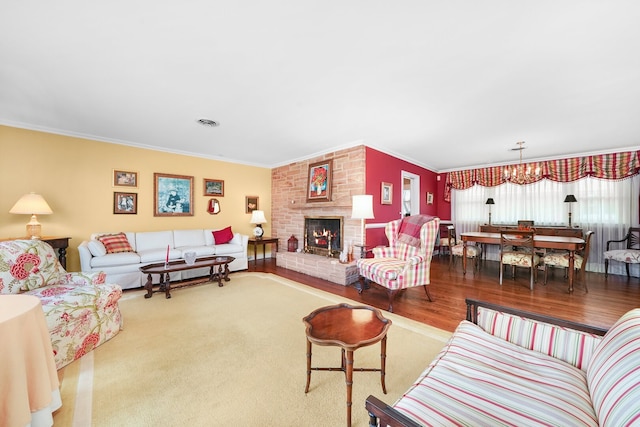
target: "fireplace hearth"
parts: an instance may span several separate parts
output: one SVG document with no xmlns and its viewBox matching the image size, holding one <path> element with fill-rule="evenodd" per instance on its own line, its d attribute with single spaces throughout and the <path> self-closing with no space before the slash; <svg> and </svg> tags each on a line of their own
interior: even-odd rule
<svg viewBox="0 0 640 427">
<path fill-rule="evenodd" d="M 338 258 L 342 248 L 343 224 L 343 216 L 320 216 L 318 217 L 305 217 L 304 226 L 304 252 L 307 253 Z"/>
</svg>

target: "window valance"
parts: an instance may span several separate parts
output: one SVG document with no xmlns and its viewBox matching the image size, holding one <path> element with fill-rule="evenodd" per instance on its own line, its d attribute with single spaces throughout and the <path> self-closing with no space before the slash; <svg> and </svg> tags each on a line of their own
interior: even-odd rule
<svg viewBox="0 0 640 427">
<path fill-rule="evenodd" d="M 631 152 L 615 153 L 527 163 L 522 164 L 525 170 L 539 171 L 538 175 L 533 172 L 523 184 L 529 184 L 545 179 L 560 182 L 570 182 L 590 176 L 595 178 L 616 180 L 627 178 L 640 173 L 640 150 Z M 476 185 L 492 187 L 510 182 L 504 172 L 507 166 L 495 166 L 493 167 L 456 171 L 447 173 L 445 184 L 445 200 L 450 202 L 451 190 L 455 189 L 464 190 Z M 508 167 L 513 169 L 513 165 Z"/>
</svg>

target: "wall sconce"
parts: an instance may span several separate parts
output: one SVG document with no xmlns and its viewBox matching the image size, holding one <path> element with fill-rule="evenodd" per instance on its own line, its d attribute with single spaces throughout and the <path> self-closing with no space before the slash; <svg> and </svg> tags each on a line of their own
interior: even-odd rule
<svg viewBox="0 0 640 427">
<path fill-rule="evenodd" d="M 568 223 L 570 229 L 572 226 L 572 203 L 577 202 L 577 200 L 573 194 L 570 194 L 565 197 L 564 202 L 569 204 Z"/>
<path fill-rule="evenodd" d="M 353 195 L 352 198 L 352 219 L 361 219 L 361 246 L 364 246 L 365 234 L 365 219 L 374 219 L 373 208 L 373 195 Z"/>
<path fill-rule="evenodd" d="M 37 214 L 52 214 L 53 212 L 44 198 L 40 195 L 32 192 L 21 197 L 10 210 L 9 213 L 16 214 L 26 214 L 31 215 L 31 220 L 26 226 L 27 236 L 32 239 L 38 239 L 42 236 L 41 231 L 41 225 L 37 219 Z"/>
<path fill-rule="evenodd" d="M 488 198 L 485 204 L 488 205 L 489 205 L 489 218 L 488 225 L 491 225 L 491 205 L 494 205 L 495 203 L 493 198 Z"/>
<path fill-rule="evenodd" d="M 253 210 L 252 215 L 250 223 L 257 224 L 253 231 L 254 236 L 258 239 L 261 239 L 264 233 L 262 226 L 262 224 L 268 223 L 263 212 L 265 211 L 257 210 Z"/>
</svg>

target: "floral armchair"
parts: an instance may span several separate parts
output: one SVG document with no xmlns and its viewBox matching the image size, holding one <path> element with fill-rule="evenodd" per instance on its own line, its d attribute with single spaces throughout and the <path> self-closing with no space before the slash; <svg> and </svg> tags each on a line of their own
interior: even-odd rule
<svg viewBox="0 0 640 427">
<path fill-rule="evenodd" d="M 104 283 L 106 275 L 102 273 L 68 273 L 60 264 L 52 247 L 46 243 L 38 240 L 13 240 L 0 243 L 0 294 L 12 294 L 23 293 L 36 296 L 40 299 L 51 338 L 56 366 L 59 369 L 79 358 L 116 335 L 121 328 L 122 319 L 118 304 L 122 291 L 119 285 Z"/>
<path fill-rule="evenodd" d="M 423 215 L 417 215 L 389 222 L 384 229 L 389 242 L 389 247 L 381 247 L 373 249 L 374 258 L 362 258 L 357 261 L 357 265 L 360 276 L 360 285 L 358 290 L 361 294 L 367 282 L 374 282 L 387 289 L 389 301 L 388 311 L 393 313 L 393 300 L 396 294 L 402 289 L 419 286 L 423 286 L 429 301 L 432 301 L 428 287 L 430 283 L 430 267 L 435 244 L 439 231 L 440 218 Z"/>
</svg>

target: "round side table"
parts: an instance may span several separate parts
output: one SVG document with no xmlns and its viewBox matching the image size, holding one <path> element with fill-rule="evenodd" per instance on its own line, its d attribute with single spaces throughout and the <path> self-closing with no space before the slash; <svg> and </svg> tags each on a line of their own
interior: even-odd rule
<svg viewBox="0 0 640 427">
<path fill-rule="evenodd" d="M 386 346 L 387 332 L 392 322 L 382 316 L 380 310 L 367 306 L 354 306 L 343 304 L 328 306 L 317 309 L 304 318 L 303 321 L 306 326 L 307 350 L 307 377 L 305 393 L 309 391 L 312 370 L 321 371 L 340 371 L 345 372 L 347 392 L 347 425 L 351 427 L 351 417 L 352 395 L 354 351 L 359 348 L 372 345 L 381 342 L 381 368 L 358 368 L 357 371 L 380 372 L 382 390 L 386 395 L 385 374 Z M 327 346 L 341 347 L 341 367 L 312 367 L 312 344 Z"/>
</svg>

